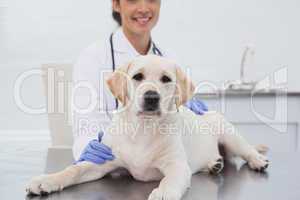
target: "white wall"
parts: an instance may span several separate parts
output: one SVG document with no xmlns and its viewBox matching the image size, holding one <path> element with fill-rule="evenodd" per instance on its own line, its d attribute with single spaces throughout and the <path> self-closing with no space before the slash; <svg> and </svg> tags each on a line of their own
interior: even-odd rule
<svg viewBox="0 0 300 200">
<path fill-rule="evenodd" d="M 300 36 L 299 15 L 300 2 L 296 0 L 255 0 L 239 1 L 235 0 L 219 1 L 215 0 L 207 1 L 185 0 L 162 0 L 162 9 L 160 21 L 153 34 L 156 41 L 176 55 L 180 61 L 192 68 L 193 78 L 198 81 L 207 80 L 219 83 L 224 80 L 239 79 L 239 68 L 242 51 L 247 43 L 256 45 L 256 55 L 253 67 L 245 72 L 248 79 L 260 79 L 269 74 L 274 70 L 284 66 L 288 66 L 289 84 L 290 89 L 300 90 L 298 76 L 300 63 L 299 58 Z M 33 116 L 22 113 L 15 105 L 13 98 L 13 90 L 14 82 L 18 75 L 25 70 L 33 68 L 39 68 L 41 63 L 56 62 L 73 62 L 84 47 L 95 40 L 111 32 L 115 26 L 111 19 L 111 9 L 110 0 L 91 0 L 87 1 L 59 0 L 44 1 L 34 0 L 19 1 L 15 0 L 0 0 L 0 61 L 1 87 L 4 91 L 0 103 L 1 112 L 0 119 L 0 129 L 47 129 L 46 115 Z M 39 76 L 26 81 L 23 92 L 24 98 L 29 105 L 45 106 L 41 81 Z"/>
</svg>

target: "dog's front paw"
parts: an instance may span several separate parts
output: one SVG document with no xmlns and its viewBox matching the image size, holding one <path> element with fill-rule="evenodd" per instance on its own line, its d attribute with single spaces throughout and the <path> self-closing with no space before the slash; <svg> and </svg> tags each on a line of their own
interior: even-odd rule
<svg viewBox="0 0 300 200">
<path fill-rule="evenodd" d="M 223 158 L 218 158 L 217 160 L 211 161 L 208 165 L 208 169 L 210 173 L 214 175 L 218 175 L 223 169 L 224 167 L 224 162 Z"/>
<path fill-rule="evenodd" d="M 52 192 L 59 191 L 61 191 L 63 188 L 62 184 L 59 183 L 53 176 L 49 175 L 43 175 L 35 177 L 29 182 L 29 183 L 27 187 L 26 188 L 26 193 L 29 195 L 46 195 Z"/>
<path fill-rule="evenodd" d="M 180 193 L 175 190 L 171 189 L 172 188 L 165 189 L 157 188 L 153 190 L 148 199 L 149 200 L 180 200 L 181 198 L 181 197 Z"/>
<path fill-rule="evenodd" d="M 263 155 L 257 152 L 250 154 L 247 159 L 249 167 L 254 170 L 257 171 L 261 172 L 265 171 L 268 167 L 269 166 L 269 162 L 267 158 Z"/>
</svg>

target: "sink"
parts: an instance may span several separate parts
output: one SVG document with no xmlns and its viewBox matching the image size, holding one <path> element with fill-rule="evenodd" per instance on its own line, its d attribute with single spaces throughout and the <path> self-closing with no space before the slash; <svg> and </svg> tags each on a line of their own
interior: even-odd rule
<svg viewBox="0 0 300 200">
<path fill-rule="evenodd" d="M 243 53 L 240 68 L 240 80 L 228 81 L 225 84 L 225 90 L 233 91 L 236 92 L 236 91 L 247 92 L 254 90 L 256 88 L 257 82 L 253 81 L 246 81 L 244 75 L 245 77 L 245 72 L 244 74 L 246 64 L 250 65 L 250 63 L 249 61 L 251 57 L 253 59 L 255 53 L 254 46 L 252 45 L 247 45 Z"/>
<path fill-rule="evenodd" d="M 226 90 L 237 91 L 250 91 L 254 90 L 256 86 L 256 82 L 240 82 L 236 81 L 238 82 L 234 82 L 228 83 L 226 85 Z"/>
<path fill-rule="evenodd" d="M 245 78 L 245 69 L 246 65 L 251 66 L 251 64 L 250 60 L 253 60 L 254 54 L 255 54 L 254 45 L 252 45 L 248 44 L 245 49 L 243 53 L 241 62 L 240 67 L 240 79 L 238 80 L 227 80 L 223 86 L 224 86 L 221 91 L 226 93 L 239 94 L 239 93 L 246 94 L 287 94 L 287 89 L 285 86 L 283 89 L 282 85 L 272 85 L 269 78 L 266 78 L 260 81 L 250 81 L 246 79 Z"/>
<path fill-rule="evenodd" d="M 258 83 L 256 82 L 243 82 L 245 83 L 237 82 L 232 82 L 226 84 L 224 92 L 229 93 L 251 93 L 256 94 L 254 93 L 275 94 L 283 94 L 287 93 L 287 89 L 285 88 L 264 87 L 260 87 Z"/>
</svg>

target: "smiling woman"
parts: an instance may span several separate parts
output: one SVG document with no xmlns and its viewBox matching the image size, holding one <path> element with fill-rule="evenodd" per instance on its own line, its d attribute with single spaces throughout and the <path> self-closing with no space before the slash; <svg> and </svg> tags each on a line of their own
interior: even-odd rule
<svg viewBox="0 0 300 200">
<path fill-rule="evenodd" d="M 159 20 L 161 4 L 161 0 L 112 0 L 112 12 L 113 17 L 119 25 L 118 29 L 106 38 L 105 42 L 101 43 L 97 42 L 91 45 L 83 51 L 74 67 L 73 74 L 73 80 L 76 85 L 83 81 L 90 84 L 89 92 L 97 93 L 97 97 L 94 101 L 87 105 L 90 100 L 86 91 L 76 91 L 72 101 L 77 103 L 73 106 L 78 109 L 73 112 L 74 118 L 73 123 L 74 139 L 73 152 L 75 160 L 80 161 L 87 161 L 96 163 L 100 160 L 102 163 L 112 157 L 111 152 L 105 145 L 101 143 L 101 137 L 97 138 L 99 132 L 106 134 L 106 128 L 111 124 L 111 111 L 123 107 L 122 102 L 115 99 L 114 97 L 104 86 L 105 75 L 110 75 L 102 73 L 110 67 L 109 72 L 114 71 L 116 67 L 120 68 L 127 65 L 138 56 L 152 54 L 165 57 L 169 57 L 165 52 L 156 46 L 151 36 L 151 32 Z M 136 82 L 144 79 L 144 74 L 137 74 L 133 77 Z M 159 80 L 163 83 L 167 83 L 171 81 L 170 77 L 164 76 Z M 118 80 L 117 85 L 118 89 L 122 87 L 122 83 Z M 97 106 L 90 108 L 90 104 L 94 105 L 95 101 Z M 198 106 L 198 111 L 202 108 Z M 190 102 L 191 103 L 186 105 L 194 104 Z M 83 108 L 88 107 L 88 109 Z"/>
<path fill-rule="evenodd" d="M 97 102 L 97 107 L 93 108 L 91 112 L 73 112 L 74 116 L 73 130 L 74 139 L 73 152 L 75 160 L 94 162 L 99 159 L 105 162 L 106 158 L 111 156 L 109 151 L 103 151 L 103 149 L 107 149 L 104 145 L 100 143 L 101 138 L 98 139 L 97 147 L 94 140 L 93 146 L 91 142 L 95 138 L 100 131 L 106 133 L 105 128 L 110 122 L 110 111 L 117 109 L 120 102 L 116 101 L 109 91 L 106 91 L 104 87 L 100 89 L 100 83 L 105 86 L 104 79 L 101 75 L 104 70 L 107 70 L 107 66 L 111 66 L 109 70 L 113 71 L 117 67 L 122 66 L 132 60 L 136 57 L 142 55 L 153 54 L 166 56 L 164 52 L 155 45 L 151 37 L 152 28 L 158 23 L 161 4 L 161 0 L 112 0 L 112 16 L 119 25 L 118 29 L 105 39 L 106 42 L 102 43 L 96 42 L 83 51 L 74 67 L 73 78 L 74 83 L 77 84 L 81 81 L 89 82 L 94 90 L 98 95 L 99 102 Z M 83 110 L 81 105 L 85 105 L 89 100 L 85 91 L 76 91 L 73 101 L 78 103 L 74 106 L 79 107 Z M 83 151 L 90 146 L 93 152 Z M 136 76 L 137 79 L 144 78 Z"/>
<path fill-rule="evenodd" d="M 115 20 L 123 29 L 124 33 L 132 44 L 137 50 L 140 54 L 146 54 L 148 50 L 150 42 L 150 33 L 153 28 L 157 23 L 159 16 L 161 4 L 161 0 L 112 0 L 113 6 L 113 11 L 112 15 Z"/>
</svg>

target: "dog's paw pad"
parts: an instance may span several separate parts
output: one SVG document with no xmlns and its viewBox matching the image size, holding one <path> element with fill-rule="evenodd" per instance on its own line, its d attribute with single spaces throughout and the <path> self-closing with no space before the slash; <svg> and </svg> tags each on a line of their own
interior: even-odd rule
<svg viewBox="0 0 300 200">
<path fill-rule="evenodd" d="M 58 191 L 62 188 L 54 179 L 47 175 L 43 175 L 34 178 L 31 180 L 26 188 L 26 191 L 27 195 L 42 195 L 42 196 L 50 194 L 52 192 Z"/>
<path fill-rule="evenodd" d="M 49 193 L 44 191 L 42 191 L 40 192 L 41 196 L 45 196 L 49 195 Z"/>
<path fill-rule="evenodd" d="M 258 172 L 263 172 L 268 168 L 269 164 L 268 163 L 263 166 L 258 168 L 253 169 Z"/>
<path fill-rule="evenodd" d="M 224 160 L 221 158 L 217 159 L 217 160 L 212 162 L 211 164 L 210 162 L 209 171 L 210 173 L 216 175 L 220 173 L 224 167 Z"/>
<path fill-rule="evenodd" d="M 249 156 L 248 160 L 248 164 L 250 168 L 258 172 L 264 172 L 269 166 L 269 160 L 267 160 L 267 159 L 264 155 L 257 153 L 255 154 L 251 154 L 253 155 Z"/>
</svg>

